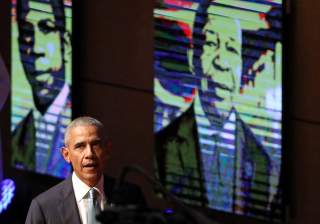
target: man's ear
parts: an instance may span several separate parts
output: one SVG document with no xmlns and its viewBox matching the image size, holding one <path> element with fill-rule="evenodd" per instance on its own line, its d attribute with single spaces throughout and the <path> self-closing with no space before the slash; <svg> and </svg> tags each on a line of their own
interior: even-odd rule
<svg viewBox="0 0 320 224">
<path fill-rule="evenodd" d="M 65 76 L 66 80 L 65 81 L 70 85 L 71 85 L 71 81 L 72 63 L 72 49 L 71 38 L 71 34 L 67 31 L 66 31 L 63 36 L 64 42 L 64 56 L 63 54 L 65 70 L 66 78 Z"/>
<path fill-rule="evenodd" d="M 69 57 L 71 59 L 72 48 L 71 39 L 71 34 L 67 31 L 66 31 L 63 36 L 64 42 L 64 55 L 65 53 L 64 58 L 66 60 L 68 60 Z"/>
<path fill-rule="evenodd" d="M 191 48 L 187 50 L 188 63 L 190 72 L 193 74 L 196 74 L 194 73 L 193 58 L 193 48 L 192 50 Z"/>
<path fill-rule="evenodd" d="M 66 162 L 71 163 L 69 156 L 69 151 L 67 147 L 63 146 L 61 149 L 61 153 Z"/>
<path fill-rule="evenodd" d="M 109 140 L 106 142 L 106 147 L 107 155 L 109 158 L 112 150 L 112 142 L 113 141 Z"/>
<path fill-rule="evenodd" d="M 110 140 L 106 140 L 104 143 L 103 151 L 104 149 L 104 151 L 102 159 L 102 169 L 105 170 L 106 166 L 107 165 L 110 158 L 111 157 L 112 143 Z"/>
</svg>

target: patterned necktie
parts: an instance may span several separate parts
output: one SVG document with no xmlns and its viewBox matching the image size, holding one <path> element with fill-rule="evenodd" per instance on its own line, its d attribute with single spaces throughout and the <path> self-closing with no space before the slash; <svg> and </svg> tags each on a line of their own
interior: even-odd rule
<svg viewBox="0 0 320 224">
<path fill-rule="evenodd" d="M 97 221 L 96 220 L 96 216 L 100 211 L 100 207 L 98 199 L 98 192 L 93 188 L 91 188 L 88 193 L 88 224 L 94 224 L 99 222 Z"/>
</svg>

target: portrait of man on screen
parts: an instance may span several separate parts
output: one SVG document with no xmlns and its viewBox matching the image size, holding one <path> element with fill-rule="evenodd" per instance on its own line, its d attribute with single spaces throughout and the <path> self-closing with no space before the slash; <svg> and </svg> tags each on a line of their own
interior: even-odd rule
<svg viewBox="0 0 320 224">
<path fill-rule="evenodd" d="M 22 72 L 17 69 L 13 76 L 25 76 L 27 82 L 26 86 L 16 85 L 22 89 L 14 89 L 13 98 L 17 99 L 14 103 L 13 108 L 15 109 L 12 118 L 14 125 L 12 143 L 12 165 L 17 168 L 29 170 L 61 177 L 66 176 L 69 172 L 69 168 L 61 156 L 59 149 L 63 144 L 63 136 L 64 130 L 71 117 L 71 91 L 70 87 L 71 73 L 71 31 L 69 22 L 67 20 L 67 11 L 70 10 L 63 0 L 32 1 L 28 0 L 17 0 L 15 9 L 16 17 L 18 44 L 17 49 L 19 57 L 17 57 L 22 65 Z M 23 93 L 23 88 L 28 89 L 31 93 L 32 98 L 28 100 L 28 106 L 23 105 L 21 101 L 24 99 Z M 23 116 L 19 115 L 23 112 Z"/>
<path fill-rule="evenodd" d="M 278 119 L 278 114 L 271 112 L 274 105 L 270 105 L 269 92 L 275 93 L 277 88 L 281 85 L 279 78 L 271 68 L 275 68 L 274 53 L 276 44 L 272 43 L 257 49 L 248 44 L 252 37 L 260 35 L 271 26 L 263 17 L 253 14 L 256 18 L 255 23 L 250 24 L 242 20 L 240 8 L 235 10 L 230 7 L 218 7 L 215 1 L 202 1 L 185 6 L 197 10 L 194 16 L 190 10 L 180 14 L 164 9 L 159 10 L 159 15 L 169 15 L 165 19 L 160 16 L 157 20 L 169 20 L 171 24 L 175 22 L 176 26 L 173 31 L 173 26 L 164 27 L 168 22 L 159 23 L 156 27 L 158 34 L 167 28 L 171 32 L 176 32 L 178 25 L 187 38 L 176 36 L 175 42 L 168 38 L 167 43 L 172 43 L 175 47 L 156 47 L 155 78 L 155 115 L 156 157 L 158 174 L 160 179 L 167 189 L 175 193 L 185 201 L 194 204 L 229 212 L 240 214 L 267 216 L 271 209 L 271 205 L 277 200 L 275 194 L 279 177 L 279 146 L 278 136 L 281 130 L 279 125 L 269 121 Z M 187 50 L 189 73 L 176 69 L 180 63 Z M 189 123 L 194 124 L 196 131 L 186 136 L 181 129 Z M 164 65 L 164 56 L 175 58 L 176 67 Z M 185 45 L 186 38 L 190 40 L 189 47 L 186 51 L 181 47 Z M 266 126 L 275 125 L 274 132 L 269 132 Z M 266 141 L 263 135 L 275 137 Z M 272 11 L 270 7 L 265 10 L 266 15 Z M 185 155 L 193 155 L 192 159 Z M 174 15 L 178 18 L 173 22 Z M 279 101 L 279 97 L 272 102 Z"/>
</svg>

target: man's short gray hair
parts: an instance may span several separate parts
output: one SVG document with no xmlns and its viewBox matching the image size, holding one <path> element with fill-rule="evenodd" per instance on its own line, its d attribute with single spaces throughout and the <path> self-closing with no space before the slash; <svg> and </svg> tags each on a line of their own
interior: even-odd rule
<svg viewBox="0 0 320 224">
<path fill-rule="evenodd" d="M 106 134 L 104 126 L 101 122 L 94 118 L 87 116 L 83 116 L 75 119 L 67 126 L 64 137 L 64 143 L 66 147 L 68 144 L 68 143 L 70 132 L 73 128 L 81 126 L 95 126 L 98 130 L 101 135 L 103 135 L 103 139 L 106 139 Z"/>
</svg>

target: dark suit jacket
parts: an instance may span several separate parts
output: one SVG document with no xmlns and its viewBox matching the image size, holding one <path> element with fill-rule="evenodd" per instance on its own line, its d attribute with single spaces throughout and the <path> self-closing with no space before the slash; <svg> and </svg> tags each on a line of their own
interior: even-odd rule
<svg viewBox="0 0 320 224">
<path fill-rule="evenodd" d="M 11 146 L 12 150 L 11 163 L 12 165 L 25 170 L 36 171 L 42 173 L 50 174 L 57 177 L 66 177 L 70 172 L 70 167 L 62 157 L 59 149 L 64 145 L 64 131 L 66 127 L 65 121 L 66 115 L 70 109 L 70 97 L 68 97 L 63 105 L 62 111 L 57 114 L 53 114 L 56 119 L 55 124 L 48 120 L 42 120 L 40 124 L 47 125 L 51 125 L 55 126 L 53 131 L 44 132 L 49 139 L 41 139 L 36 136 L 37 129 L 35 125 L 36 121 L 33 114 L 35 109 L 30 109 L 26 116 L 17 124 L 12 134 L 12 142 Z M 36 163 L 36 153 L 40 150 L 36 147 L 37 141 L 46 141 L 43 143 L 50 145 L 50 149 L 47 153 L 47 157 L 40 159 L 45 161 L 41 163 Z"/>
<path fill-rule="evenodd" d="M 26 220 L 25 224 L 55 224 L 59 223 L 72 224 L 77 224 L 81 223 L 81 221 L 76 201 L 72 184 L 72 180 L 70 176 L 69 178 L 54 186 L 48 190 L 42 193 L 33 199 L 30 206 Z M 131 184 L 126 183 L 121 185 L 121 186 L 117 191 L 117 195 L 121 195 L 121 198 L 123 198 L 126 204 L 135 204 L 144 205 L 145 203 L 144 198 L 142 192 L 138 186 Z M 105 176 L 104 183 L 104 187 L 105 195 L 109 203 L 117 204 L 117 201 L 115 201 L 113 193 L 116 182 L 112 177 Z"/>
<path fill-rule="evenodd" d="M 262 212 L 267 212 L 271 203 L 269 199 L 269 182 L 271 166 L 271 161 L 265 149 L 260 141 L 253 133 L 249 124 L 244 122 L 235 108 L 229 113 L 235 113 L 236 118 L 235 123 L 235 130 L 231 132 L 222 128 L 219 134 L 215 136 L 211 136 L 199 133 L 197 127 L 200 126 L 197 122 L 193 103 L 190 108 L 156 134 L 156 158 L 159 177 L 163 185 L 169 190 L 188 202 L 193 199 L 196 202 L 201 202 L 203 206 L 207 206 L 222 208 L 228 211 L 233 211 L 236 201 L 241 201 L 242 214 L 262 214 Z M 200 139 L 223 143 L 226 139 L 220 134 L 227 131 L 229 133 L 234 134 L 236 141 L 234 145 L 235 150 L 230 150 L 226 151 L 225 146 L 221 146 L 217 143 L 211 150 L 214 152 L 212 156 L 203 157 L 202 150 L 209 148 L 208 144 L 199 142 Z M 228 154 L 230 159 L 226 160 L 225 154 Z M 205 181 L 212 183 L 210 188 Z M 221 123 L 232 122 L 232 121 L 220 121 Z M 184 155 L 194 155 L 191 158 Z M 177 162 L 173 166 L 171 161 Z M 259 205 L 259 209 L 256 208 L 257 202 Z M 259 196 L 259 202 L 255 199 Z M 195 147 L 186 147 L 186 145 Z"/>
</svg>

